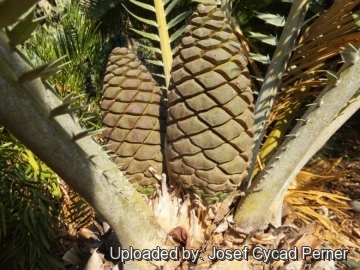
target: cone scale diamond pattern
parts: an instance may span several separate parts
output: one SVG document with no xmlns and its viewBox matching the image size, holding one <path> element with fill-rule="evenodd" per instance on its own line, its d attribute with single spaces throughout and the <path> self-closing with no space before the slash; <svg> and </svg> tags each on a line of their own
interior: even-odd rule
<svg viewBox="0 0 360 270">
<path fill-rule="evenodd" d="M 150 167 L 154 168 L 159 175 L 163 172 L 163 150 L 165 135 L 166 115 L 166 111 L 161 90 L 157 87 L 155 82 L 145 66 L 142 65 L 135 55 L 125 48 L 116 48 L 112 52 L 109 58 L 104 79 L 103 92 L 101 104 L 104 129 L 103 134 L 108 145 L 108 149 L 117 156 L 113 161 L 120 165 L 122 170 L 133 184 L 144 194 L 151 195 L 155 189 L 154 186 L 158 181 L 149 170 Z"/>
<path fill-rule="evenodd" d="M 223 12 L 214 6 L 199 5 L 197 11 L 191 16 L 189 25 L 185 29 L 179 49 L 174 59 L 168 98 L 167 143 L 166 147 L 169 176 L 181 184 L 188 192 L 196 194 L 210 203 L 218 199 L 222 200 L 235 190 L 246 176 L 252 155 L 254 111 L 253 99 L 246 59 L 243 54 L 238 41 L 227 21 Z"/>
</svg>

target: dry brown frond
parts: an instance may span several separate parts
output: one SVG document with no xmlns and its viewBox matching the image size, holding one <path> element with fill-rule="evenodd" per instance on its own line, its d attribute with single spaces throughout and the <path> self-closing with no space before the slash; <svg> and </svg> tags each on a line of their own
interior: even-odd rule
<svg viewBox="0 0 360 270">
<path fill-rule="evenodd" d="M 359 244 L 354 241 L 352 233 L 342 223 L 343 220 L 349 220 L 350 216 L 347 212 L 351 207 L 348 204 L 349 198 L 338 191 L 326 192 L 326 183 L 343 180 L 346 172 L 342 171 L 334 172 L 343 158 L 323 160 L 318 158 L 313 158 L 295 178 L 286 196 L 285 201 L 290 204 L 297 217 L 305 224 L 311 224 L 315 221 L 324 229 L 323 238 L 334 248 L 360 248 Z"/>
<path fill-rule="evenodd" d="M 274 121 L 281 119 L 281 115 L 284 114 L 284 108 L 297 108 L 299 101 L 301 104 L 304 100 L 301 95 L 308 93 L 314 96 L 321 92 L 323 87 L 326 83 L 326 75 L 328 71 L 336 69 L 335 63 L 341 61 L 340 54 L 342 48 L 350 43 L 354 46 L 360 45 L 360 34 L 356 19 L 360 14 L 360 10 L 355 10 L 360 3 L 360 0 L 354 1 L 335 1 L 333 5 L 316 19 L 303 33 L 299 39 L 296 48 L 291 57 L 288 63 L 289 68 L 286 75 L 283 79 L 280 88 L 283 92 L 279 94 L 270 120 L 269 125 Z"/>
</svg>

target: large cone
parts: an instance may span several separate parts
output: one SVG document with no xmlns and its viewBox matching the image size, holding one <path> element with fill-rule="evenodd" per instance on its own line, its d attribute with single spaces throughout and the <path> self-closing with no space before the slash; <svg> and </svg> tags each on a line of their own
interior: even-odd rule
<svg viewBox="0 0 360 270">
<path fill-rule="evenodd" d="M 169 107 L 167 123 L 167 153 L 169 173 L 170 177 L 181 183 L 183 187 L 192 193 L 196 193 L 209 203 L 215 200 L 221 200 L 237 189 L 243 179 L 247 176 L 247 172 L 252 156 L 254 110 L 252 94 L 247 66 L 247 61 L 243 54 L 238 41 L 228 23 L 223 12 L 214 6 L 206 6 L 201 4 L 191 18 L 190 24 L 186 28 L 177 54 L 173 63 L 169 93 L 168 97 Z"/>
<path fill-rule="evenodd" d="M 155 184 L 158 182 L 149 170 L 150 167 L 154 168 L 159 175 L 163 172 L 163 149 L 165 133 L 166 117 L 166 110 L 164 106 L 162 94 L 146 67 L 142 65 L 135 55 L 125 48 L 116 48 L 112 52 L 109 58 L 104 79 L 103 94 L 101 105 L 102 109 L 103 124 L 105 129 L 103 133 L 111 151 L 118 156 L 113 160 L 121 166 L 121 170 L 125 172 L 131 183 L 135 184 L 140 192 L 149 195 L 153 193 Z"/>
</svg>

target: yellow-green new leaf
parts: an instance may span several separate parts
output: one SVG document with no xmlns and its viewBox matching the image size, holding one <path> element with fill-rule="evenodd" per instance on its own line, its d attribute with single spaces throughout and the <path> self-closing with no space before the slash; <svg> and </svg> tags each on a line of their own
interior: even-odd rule
<svg viewBox="0 0 360 270">
<path fill-rule="evenodd" d="M 61 190 L 59 186 L 56 182 L 53 182 L 48 185 L 48 189 L 49 189 L 52 195 L 53 196 L 57 198 L 61 198 L 62 195 Z"/>
<path fill-rule="evenodd" d="M 28 162 L 32 168 L 34 173 L 34 177 L 37 177 L 39 175 L 40 171 L 39 165 L 38 165 L 37 161 L 36 161 L 34 156 L 31 151 L 27 150 L 25 150 L 25 154 L 24 152 L 23 156 L 26 160 L 27 159 Z"/>
<path fill-rule="evenodd" d="M 156 22 L 139 17 L 127 10 L 132 16 L 142 22 L 156 27 L 158 31 L 157 35 L 153 33 L 148 33 L 140 30 L 134 29 L 130 29 L 143 37 L 160 43 L 160 48 L 155 49 L 151 47 L 151 51 L 161 52 L 162 60 L 161 66 L 164 68 L 165 82 L 167 88 L 170 80 L 170 72 L 172 64 L 172 53 L 171 42 L 182 33 L 177 31 L 170 40 L 169 33 L 169 29 L 177 24 L 183 20 L 189 13 L 184 13 L 179 15 L 172 20 L 170 26 L 167 22 L 166 16 L 170 13 L 173 8 L 179 3 L 179 0 L 167 1 L 158 0 L 154 0 L 154 7 L 136 0 L 130 0 L 130 2 L 138 6 L 148 10 L 153 11 L 156 15 Z M 164 8 L 166 4 L 167 6 L 166 11 Z M 156 64 L 159 65 L 159 62 Z"/>
</svg>

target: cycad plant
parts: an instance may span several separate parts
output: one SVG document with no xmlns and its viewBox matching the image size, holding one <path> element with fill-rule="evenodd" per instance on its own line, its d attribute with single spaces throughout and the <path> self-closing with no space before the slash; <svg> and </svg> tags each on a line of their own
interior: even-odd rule
<svg viewBox="0 0 360 270">
<path fill-rule="evenodd" d="M 77 109 L 69 107 L 75 97 L 67 96 L 61 100 L 44 80 L 52 73 L 57 71 L 57 62 L 34 68 L 17 46 L 19 42 L 15 33 L 30 33 L 28 24 L 19 23 L 0 32 L 0 93 L 3 98 L 0 104 L 0 122 L 31 149 L 90 203 L 109 223 L 117 234 L 123 248 L 151 249 L 172 247 L 178 242 L 187 248 L 203 248 L 204 253 L 211 252 L 212 244 L 224 248 L 239 248 L 243 235 L 267 228 L 270 224 L 276 227 L 281 226 L 281 208 L 285 193 L 292 179 L 307 161 L 326 141 L 360 106 L 357 92 L 360 85 L 358 51 L 351 43 L 356 41 L 356 13 L 354 9 L 360 1 L 336 1 L 333 9 L 326 11 L 308 27 L 303 24 L 309 1 L 294 0 L 254 107 L 252 103 L 245 47 L 235 37 L 242 38 L 241 32 L 232 21 L 226 2 L 222 11 L 213 3 L 201 4 L 189 19 L 190 23 L 185 30 L 178 49 L 173 56 L 167 33 L 167 17 L 177 1 L 154 1 L 154 7 L 134 0 L 136 5 L 156 12 L 157 22 L 142 21 L 148 24 L 154 24 L 159 31 L 156 36 L 161 45 L 157 51 L 162 54 L 164 68 L 165 88 L 169 85 L 167 127 L 167 144 L 155 147 L 153 160 L 160 162 L 158 149 L 167 148 L 163 159 L 167 164 L 169 180 L 149 164 L 140 169 L 141 177 L 152 174 L 162 188 L 156 188 L 156 182 L 151 182 L 156 192 L 148 199 L 140 195 L 120 170 L 127 172 L 121 159 L 126 157 L 125 151 L 118 151 L 124 144 L 127 151 L 147 145 L 149 141 L 162 143 L 160 121 L 150 109 L 159 108 L 158 91 L 147 70 L 125 49 L 115 49 L 109 58 L 102 102 L 104 120 L 110 115 L 111 125 L 105 121 L 105 136 L 109 143 L 108 147 L 114 154 L 111 158 L 119 161 L 117 166 L 112 162 L 106 152 L 89 137 L 93 133 L 80 127 L 72 111 Z M 324 87 L 317 90 L 311 103 L 299 105 L 299 116 L 284 119 L 297 122 L 293 129 L 287 128 L 279 135 L 279 143 L 264 160 L 266 167 L 253 178 L 252 171 L 278 91 L 306 88 L 312 84 L 311 78 L 301 76 L 309 67 L 317 71 L 315 62 L 302 63 L 314 51 L 318 52 L 315 61 L 321 61 L 322 48 L 311 47 L 305 50 L 305 41 L 319 40 L 326 29 L 337 29 L 345 26 L 346 42 L 341 50 L 342 61 L 328 76 Z M 0 2 L 0 27 L 11 26 L 30 5 L 16 8 L 11 0 Z M 125 263 L 124 269 L 180 268 L 180 262 L 134 260 Z M 216 261 L 205 260 L 191 266 L 195 269 L 233 269 L 247 266 L 247 261 Z M 137 151 L 131 159 L 141 165 L 142 153 Z M 141 119 L 153 120 L 153 125 L 141 126 Z M 243 191 L 241 201 L 236 200 L 240 183 Z M 255 147 L 251 153 L 251 142 L 254 133 Z M 340 20 L 350 13 L 346 18 L 352 25 Z M 320 44 L 328 46 L 325 36 Z M 167 241 L 169 233 L 174 241 Z M 251 165 L 246 179 L 246 168 Z M 317 27 L 322 31 L 311 33 Z M 288 76 L 287 85 L 282 81 Z M 150 90 L 145 92 L 147 82 Z M 170 66 L 173 57 L 172 72 Z M 298 38 L 301 31 L 303 38 Z"/>
</svg>

